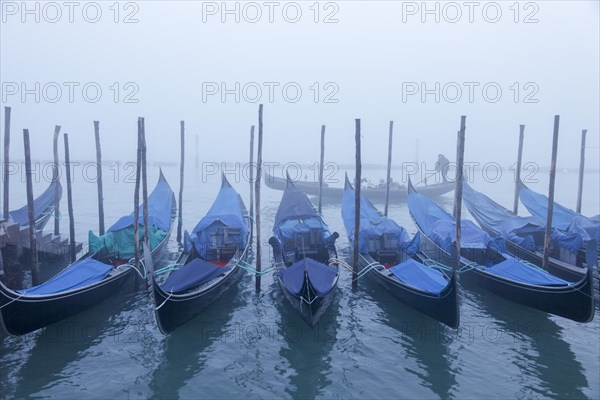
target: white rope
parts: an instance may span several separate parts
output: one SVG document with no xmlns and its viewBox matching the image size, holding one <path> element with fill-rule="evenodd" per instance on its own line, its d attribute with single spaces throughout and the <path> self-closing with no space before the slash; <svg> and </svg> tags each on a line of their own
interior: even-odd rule
<svg viewBox="0 0 600 400">
<path fill-rule="evenodd" d="M 9 302 L 1 306 L 0 305 L 0 310 L 7 306 L 16 301 L 22 297 L 26 295 L 26 292 L 22 292 L 24 293 L 20 293 L 19 296 L 13 299 Z"/>
<path fill-rule="evenodd" d="M 172 291 L 167 298 L 157 307 L 156 306 L 155 310 L 158 310 L 164 306 L 171 297 L 173 295 Z"/>
</svg>

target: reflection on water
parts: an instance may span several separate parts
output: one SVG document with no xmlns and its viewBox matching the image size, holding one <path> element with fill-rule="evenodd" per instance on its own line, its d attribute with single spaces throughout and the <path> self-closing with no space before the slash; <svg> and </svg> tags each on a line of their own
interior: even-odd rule
<svg viewBox="0 0 600 400">
<path fill-rule="evenodd" d="M 112 318 L 118 310 L 131 305 L 132 301 L 133 279 L 130 279 L 121 289 L 118 294 L 93 308 L 20 338 L 15 338 L 11 340 L 31 340 L 33 344 L 27 359 L 20 369 L 15 379 L 21 382 L 27 382 L 27 385 L 18 385 L 14 394 L 16 398 L 26 398 L 69 378 L 69 374 L 65 370 L 69 363 L 75 362 L 89 356 L 89 349 L 102 341 L 106 333 L 114 329 Z"/>
<path fill-rule="evenodd" d="M 569 343 L 563 339 L 564 329 L 550 318 L 562 319 L 505 300 L 490 293 L 476 295 L 479 306 L 494 319 L 500 331 L 509 332 L 513 337 L 511 349 L 513 354 L 513 361 L 518 367 L 522 374 L 521 380 L 522 384 L 520 396 L 532 397 L 536 394 L 557 399 L 574 398 L 586 398 L 583 389 L 588 387 L 588 382 L 583 372 L 583 367 L 574 354 Z"/>
<path fill-rule="evenodd" d="M 206 350 L 217 340 L 222 340 L 233 311 L 232 305 L 238 293 L 236 287 L 232 286 L 221 298 L 219 302 L 203 311 L 200 315 L 165 337 L 159 346 L 159 353 L 160 361 L 153 373 L 150 388 L 157 397 L 172 399 L 180 397 L 179 390 L 192 378 L 204 369 L 207 359 L 211 355 Z"/>
<path fill-rule="evenodd" d="M 441 398 L 454 398 L 453 391 L 456 384 L 456 372 L 452 362 L 457 356 L 451 353 L 449 347 L 455 333 L 451 329 L 403 304 L 386 291 L 380 290 L 374 285 L 370 285 L 369 295 L 373 297 L 381 309 L 378 322 L 383 323 L 397 331 L 400 338 L 399 343 L 405 350 L 407 356 L 414 359 L 420 368 L 416 369 L 405 367 L 406 372 L 415 376 L 422 384 Z"/>
<path fill-rule="evenodd" d="M 273 287 L 274 291 L 273 299 L 276 303 L 276 307 L 281 314 L 281 321 L 278 328 L 281 335 L 284 339 L 279 351 L 279 355 L 288 362 L 292 371 L 283 372 L 288 376 L 289 382 L 284 391 L 294 398 L 308 398 L 313 399 L 320 396 L 326 396 L 325 389 L 332 383 L 329 374 L 331 370 L 332 358 L 331 351 L 335 342 L 339 326 L 337 321 L 339 305 L 339 288 L 337 289 L 333 299 L 326 312 L 321 318 L 316 326 L 312 328 L 302 319 L 298 312 L 291 307 L 278 287 Z"/>
</svg>

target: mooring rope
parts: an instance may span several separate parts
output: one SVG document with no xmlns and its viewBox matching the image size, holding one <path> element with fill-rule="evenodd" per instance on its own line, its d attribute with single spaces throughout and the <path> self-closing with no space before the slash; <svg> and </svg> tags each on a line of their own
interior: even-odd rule
<svg viewBox="0 0 600 400">
<path fill-rule="evenodd" d="M 159 306 L 155 307 L 155 310 L 158 310 L 164 306 L 171 297 L 173 294 L 173 292 L 170 292 L 169 295 Z"/>
<path fill-rule="evenodd" d="M 0 310 L 7 306 L 16 301 L 27 294 L 26 290 L 25 292 L 19 294 L 19 296 L 18 296 L 7 303 L 1 306 L 0 305 Z"/>
<path fill-rule="evenodd" d="M 259 272 L 250 264 L 242 260 L 240 260 L 235 264 L 239 267 L 255 275 L 256 276 L 262 276 L 269 272 L 275 268 L 274 265 L 269 265 L 266 269 Z"/>
</svg>

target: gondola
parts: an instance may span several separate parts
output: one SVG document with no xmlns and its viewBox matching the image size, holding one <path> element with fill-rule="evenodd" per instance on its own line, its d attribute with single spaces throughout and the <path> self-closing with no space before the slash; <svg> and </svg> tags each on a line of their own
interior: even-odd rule
<svg viewBox="0 0 600 400">
<path fill-rule="evenodd" d="M 582 236 L 587 246 L 594 247 L 600 252 L 600 214 L 593 217 L 588 217 L 574 211 L 555 202 L 553 206 L 552 226 L 566 233 L 577 233 Z M 521 180 L 519 183 L 519 197 L 521 201 L 527 209 L 538 221 L 540 225 L 545 226 L 547 218 L 548 208 L 548 197 L 529 189 Z"/>
<path fill-rule="evenodd" d="M 496 237 L 500 236 L 504 238 L 507 250 L 514 257 L 539 265 L 542 263 L 545 234 L 545 227 L 540 225 L 535 217 L 531 216 L 527 217 L 518 216 L 483 194 L 475 190 L 465 182 L 463 186 L 463 198 L 466 206 L 470 213 L 483 230 L 491 236 Z M 561 232 L 556 229 L 552 229 L 552 247 L 547 270 L 554 275 L 569 281 L 577 281 L 583 278 L 586 272 L 585 265 L 590 266 L 596 263 L 595 254 L 588 255 L 590 260 L 582 259 L 579 251 L 583 246 L 582 236 L 576 233 L 566 234 Z"/>
<path fill-rule="evenodd" d="M 420 186 L 419 190 L 424 194 L 430 197 L 437 197 L 454 190 L 454 184 L 449 182 Z M 368 199 L 376 203 L 385 201 L 386 192 L 386 188 L 364 188 L 360 190 Z M 323 182 L 322 197 L 329 198 L 341 202 L 344 194 L 344 187 L 333 187 Z M 317 182 L 305 181 L 295 181 L 294 184 L 297 188 L 308 195 L 315 196 L 319 196 L 319 185 Z M 286 186 L 286 179 L 278 178 L 265 172 L 265 182 L 268 187 L 277 190 L 285 190 Z M 407 198 L 407 194 L 406 187 L 402 186 L 399 188 L 391 188 L 389 196 L 390 202 L 406 202 Z"/>
<path fill-rule="evenodd" d="M 34 199 L 34 208 L 35 230 L 42 230 L 50 219 L 54 214 L 56 206 L 56 202 L 60 200 L 62 196 L 62 186 L 58 180 L 51 183 L 45 191 L 41 195 Z M 16 223 L 23 227 L 28 227 L 29 225 L 28 206 L 26 205 L 16 210 L 10 211 L 9 214 L 8 222 Z M 0 219 L 4 219 L 3 214 Z"/>
<path fill-rule="evenodd" d="M 0 323 L 2 328 L 11 335 L 23 335 L 67 318 L 97 304 L 116 293 L 136 272 L 132 264 L 134 255 L 133 229 L 134 217 L 133 213 L 120 219 L 110 227 L 105 235 L 97 237 L 90 232 L 90 251 L 49 280 L 39 285 L 21 290 L 13 291 L 0 283 Z M 153 258 L 158 259 L 162 256 L 168 242 L 176 213 L 176 207 L 174 195 L 161 171 L 159 181 L 148 199 L 151 254 Z M 139 238 L 143 238 L 143 223 L 142 206 L 140 206 L 139 222 L 141 226 Z"/>
<path fill-rule="evenodd" d="M 332 300 L 339 277 L 339 267 L 336 261 L 337 257 L 335 241 L 339 236 L 337 232 L 331 233 L 327 226 L 306 195 L 300 190 L 288 179 L 287 185 L 282 197 L 276 216 L 273 230 L 274 234 L 268 242 L 272 246 L 275 270 L 274 277 L 293 308 L 297 310 L 309 325 L 315 326 Z"/>
<path fill-rule="evenodd" d="M 248 258 L 251 244 L 250 237 L 251 223 L 244 202 L 223 175 L 220 190 L 213 204 L 205 217 L 201 219 L 192 232 L 191 236 L 186 234 L 184 249 L 174 266 L 169 266 L 151 273 L 151 290 L 153 294 L 156 321 L 162 333 L 169 333 L 193 318 L 215 301 L 228 289 L 238 281 L 243 272 L 240 262 L 245 262 Z"/>
<path fill-rule="evenodd" d="M 420 250 L 420 233 L 411 240 L 406 230 L 391 219 L 385 217 L 361 192 L 360 201 L 360 240 L 359 244 L 361 269 L 370 280 L 384 288 L 397 298 L 413 308 L 450 327 L 457 328 L 459 324 L 459 300 L 456 270 L 448 267 L 439 270 L 427 265 L 429 260 Z M 342 206 L 342 215 L 350 243 L 354 246 L 355 198 L 354 189 L 346 175 L 344 196 Z"/>
<path fill-rule="evenodd" d="M 499 296 L 523 305 L 579 322 L 590 322 L 594 316 L 594 306 L 592 273 L 590 268 L 586 268 L 586 272 L 578 282 L 566 281 L 536 266 L 513 257 L 505 251 L 503 237 L 493 239 L 469 220 L 463 220 L 461 224 L 461 250 L 460 261 L 462 274 L 461 280 L 467 284 L 472 283 L 486 289 Z M 443 264 L 451 264 L 455 258 L 454 248 L 455 234 L 455 219 L 432 201 L 419 193 L 409 184 L 408 207 L 412 217 L 422 235 L 424 245 L 422 249 L 430 257 Z"/>
</svg>

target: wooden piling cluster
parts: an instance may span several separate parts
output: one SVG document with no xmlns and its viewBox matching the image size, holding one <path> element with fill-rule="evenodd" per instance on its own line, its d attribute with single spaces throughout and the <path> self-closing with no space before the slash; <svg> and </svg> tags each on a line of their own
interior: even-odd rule
<svg viewBox="0 0 600 400">
<path fill-rule="evenodd" d="M 544 245 L 542 268 L 546 269 L 548 265 L 550 248 L 554 201 L 554 192 L 558 144 L 559 124 L 560 119 L 559 115 L 555 115 L 554 120 L 554 125 L 552 147 L 550 171 L 549 191 L 548 200 L 548 205 Z"/>
<path fill-rule="evenodd" d="M 461 116 L 460 127 L 457 137 L 457 147 L 456 158 L 457 166 L 455 182 L 454 214 L 455 222 L 455 234 L 456 238 L 455 243 L 456 259 L 454 267 L 458 272 L 460 269 L 461 245 L 461 231 L 462 209 L 463 176 L 464 158 L 465 135 L 466 127 L 466 116 Z"/>
</svg>

